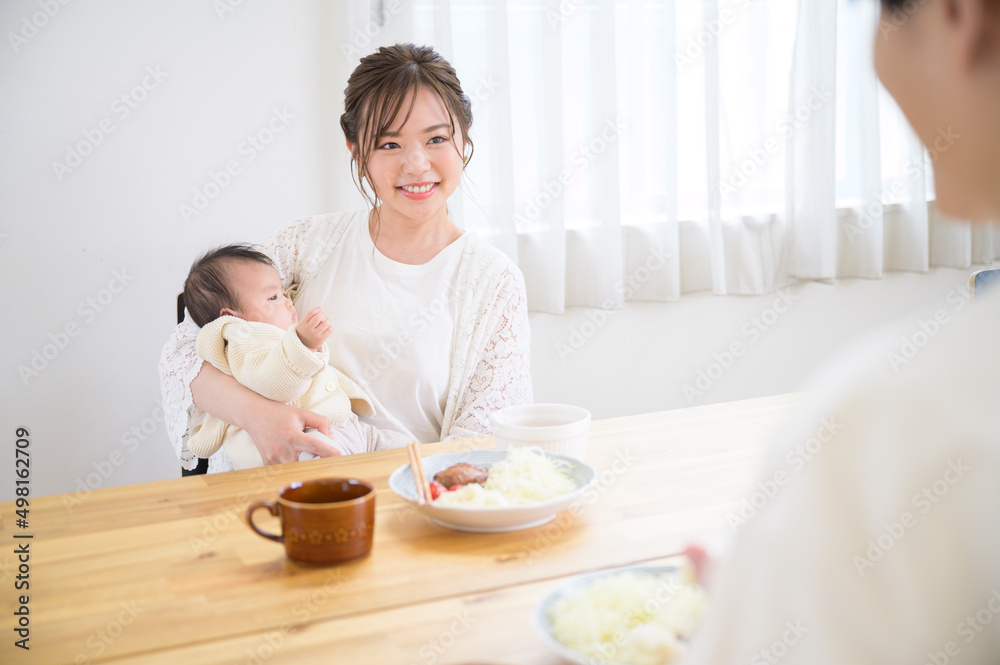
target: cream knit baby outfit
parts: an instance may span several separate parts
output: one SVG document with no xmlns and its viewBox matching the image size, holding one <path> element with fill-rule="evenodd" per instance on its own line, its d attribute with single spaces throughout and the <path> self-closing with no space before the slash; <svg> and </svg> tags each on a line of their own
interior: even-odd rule
<svg viewBox="0 0 1000 665">
<path fill-rule="evenodd" d="M 237 379 L 240 384 L 269 399 L 307 409 L 328 418 L 333 426 L 343 426 L 352 416 L 352 411 L 364 416 L 375 414 L 367 396 L 355 382 L 328 364 L 328 354 L 325 346 L 316 352 L 309 350 L 300 340 L 293 325 L 286 332 L 271 324 L 247 321 L 233 316 L 223 316 L 203 327 L 197 336 L 197 354 L 224 373 Z M 263 467 L 263 460 L 248 433 L 207 413 L 205 419 L 195 428 L 188 442 L 188 448 L 200 458 L 208 458 L 223 446 L 236 469 Z"/>
<path fill-rule="evenodd" d="M 466 438 L 491 433 L 490 415 L 499 408 L 533 402 L 530 368 L 530 332 L 525 289 L 521 273 L 509 258 L 474 235 L 467 238 L 457 274 L 451 282 L 457 314 L 453 336 L 448 389 L 439 396 L 444 404 L 439 440 Z M 300 291 L 318 288 L 317 275 L 328 269 L 331 262 L 354 256 L 353 261 L 372 260 L 368 242 L 361 244 L 347 230 L 355 224 L 367 229 L 368 209 L 333 213 L 296 220 L 270 236 L 263 249 L 274 260 L 286 289 L 299 284 Z M 194 469 L 198 461 L 187 444 L 189 436 L 205 415 L 193 402 L 190 385 L 201 369 L 202 360 L 194 348 L 199 329 L 189 316 L 176 326 L 163 349 L 159 368 L 167 434 L 184 469 Z M 358 307 L 372 309 L 384 284 L 376 280 L 358 291 Z M 223 449 L 209 460 L 209 474 L 234 468 Z M 405 330 L 374 331 L 369 332 L 390 346 Z M 315 305 L 328 305 L 321 292 L 317 299 L 294 299 L 304 311 Z M 400 378 L 402 385 L 417 387 L 411 379 Z M 423 341 L 414 341 L 415 346 L 423 349 Z M 342 242 L 345 235 L 354 239 Z"/>
</svg>

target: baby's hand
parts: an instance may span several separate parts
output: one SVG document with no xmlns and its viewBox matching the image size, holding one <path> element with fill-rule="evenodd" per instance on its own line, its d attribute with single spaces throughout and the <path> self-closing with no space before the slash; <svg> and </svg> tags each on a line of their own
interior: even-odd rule
<svg viewBox="0 0 1000 665">
<path fill-rule="evenodd" d="M 318 351 L 321 346 L 332 335 L 332 325 L 320 305 L 310 310 L 296 325 L 296 333 L 305 346 L 313 351 Z"/>
</svg>

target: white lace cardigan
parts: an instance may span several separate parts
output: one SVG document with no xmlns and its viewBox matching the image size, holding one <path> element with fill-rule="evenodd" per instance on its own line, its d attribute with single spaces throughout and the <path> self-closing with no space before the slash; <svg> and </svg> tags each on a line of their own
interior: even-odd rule
<svg viewBox="0 0 1000 665">
<path fill-rule="evenodd" d="M 471 235 L 466 244 L 456 277 L 457 318 L 453 344 L 448 392 L 441 430 L 441 440 L 472 437 L 491 433 L 490 414 L 501 407 L 529 403 L 533 401 L 530 368 L 530 333 L 523 277 L 517 267 L 500 251 Z M 198 459 L 185 445 L 191 431 L 205 414 L 193 404 L 190 385 L 201 369 L 202 361 L 194 350 L 199 328 L 188 318 L 175 328 L 162 352 L 159 368 L 167 433 L 184 469 L 194 468 Z M 263 248 L 275 262 L 286 289 L 304 285 L 313 279 L 330 256 L 356 212 L 340 212 L 296 220 L 270 237 Z M 234 468 L 222 449 L 209 459 L 209 472 L 225 471 Z"/>
</svg>

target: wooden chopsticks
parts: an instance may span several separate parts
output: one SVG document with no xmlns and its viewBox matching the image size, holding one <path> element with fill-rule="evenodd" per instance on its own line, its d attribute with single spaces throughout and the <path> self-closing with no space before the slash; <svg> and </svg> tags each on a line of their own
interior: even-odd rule
<svg viewBox="0 0 1000 665">
<path fill-rule="evenodd" d="M 411 442 L 407 447 L 410 463 L 412 473 L 417 492 L 418 504 L 423 505 L 431 501 L 431 494 L 419 450 L 419 444 L 415 442 Z"/>
</svg>

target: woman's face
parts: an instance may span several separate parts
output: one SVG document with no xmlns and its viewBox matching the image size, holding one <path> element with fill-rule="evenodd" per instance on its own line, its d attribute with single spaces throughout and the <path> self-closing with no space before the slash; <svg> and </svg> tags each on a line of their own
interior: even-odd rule
<svg viewBox="0 0 1000 665">
<path fill-rule="evenodd" d="M 417 90 L 409 117 L 403 125 L 407 103 L 384 135 L 378 137 L 368 163 L 368 179 L 382 203 L 381 218 L 390 223 L 397 221 L 421 222 L 447 219 L 445 203 L 459 185 L 463 169 L 464 142 L 456 122 L 457 137 L 452 141 L 451 118 L 441 99 L 429 89 L 422 87 Z"/>
</svg>

